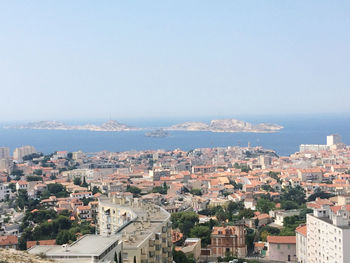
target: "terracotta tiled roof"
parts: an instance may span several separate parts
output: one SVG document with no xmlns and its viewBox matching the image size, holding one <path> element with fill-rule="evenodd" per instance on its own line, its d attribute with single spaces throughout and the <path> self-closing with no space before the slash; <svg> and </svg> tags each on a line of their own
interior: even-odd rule
<svg viewBox="0 0 350 263">
<path fill-rule="evenodd" d="M 18 244 L 18 240 L 17 236 L 10 235 L 8 236 L 0 236 L 0 246 L 12 245 L 16 245 Z"/>
<path fill-rule="evenodd" d="M 53 240 L 47 240 L 31 241 L 27 241 L 27 249 L 28 249 L 36 245 L 56 245 L 56 241 L 55 239 Z"/>
<path fill-rule="evenodd" d="M 267 236 L 267 242 L 269 243 L 286 244 L 296 244 L 296 236 Z"/>
<path fill-rule="evenodd" d="M 307 226 L 305 225 L 301 225 L 303 226 L 300 226 L 296 228 L 296 232 L 300 233 L 301 234 L 306 237 L 307 233 Z"/>
</svg>

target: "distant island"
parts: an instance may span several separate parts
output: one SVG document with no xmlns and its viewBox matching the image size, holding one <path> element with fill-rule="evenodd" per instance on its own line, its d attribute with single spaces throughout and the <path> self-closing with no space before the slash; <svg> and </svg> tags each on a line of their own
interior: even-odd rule
<svg viewBox="0 0 350 263">
<path fill-rule="evenodd" d="M 199 131 L 222 132 L 242 132 L 265 133 L 272 133 L 280 130 L 284 127 L 276 124 L 262 123 L 256 124 L 234 119 L 226 119 L 222 120 L 212 120 L 209 124 L 202 122 L 187 122 L 170 126 L 171 127 L 164 127 L 144 134 L 149 137 L 164 137 L 168 136 L 168 131 Z M 110 120 L 100 125 L 93 124 L 77 125 L 68 125 L 62 122 L 52 121 L 46 121 L 30 122 L 26 124 L 9 126 L 4 128 L 23 129 L 50 130 L 78 130 L 101 131 L 115 132 L 126 131 L 136 131 L 145 130 L 145 128 L 139 128 L 120 123 L 114 120 Z"/>
<path fill-rule="evenodd" d="M 145 133 L 145 136 L 148 137 L 155 137 L 160 138 L 169 136 L 169 132 L 166 131 L 162 129 L 159 129 Z"/>
<path fill-rule="evenodd" d="M 140 130 L 142 129 L 120 123 L 114 120 L 110 120 L 100 125 L 91 124 L 81 125 L 68 125 L 61 122 L 53 121 L 44 121 L 32 122 L 22 125 L 8 126 L 4 128 L 25 129 L 49 130 L 78 130 L 101 131 L 112 131 L 116 132 L 121 131 L 130 131 Z"/>
<path fill-rule="evenodd" d="M 264 123 L 254 124 L 234 119 L 226 119 L 222 120 L 212 120 L 209 124 L 201 122 L 186 122 L 181 124 L 177 124 L 167 128 L 167 130 L 196 131 L 224 132 L 242 132 L 265 133 L 272 133 L 281 130 L 283 126 L 275 124 Z"/>
</svg>

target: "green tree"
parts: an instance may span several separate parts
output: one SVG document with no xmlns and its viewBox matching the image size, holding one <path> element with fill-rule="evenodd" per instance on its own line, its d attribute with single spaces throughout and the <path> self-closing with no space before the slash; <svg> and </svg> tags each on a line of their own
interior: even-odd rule
<svg viewBox="0 0 350 263">
<path fill-rule="evenodd" d="M 202 194 L 202 193 L 201 189 L 197 189 L 193 188 L 195 189 L 191 189 L 190 193 L 194 195 L 201 196 Z"/>
<path fill-rule="evenodd" d="M 292 187 L 289 186 L 289 187 L 283 189 L 282 191 L 281 200 L 284 201 L 293 201 L 300 205 L 304 204 L 306 202 L 305 197 L 305 190 L 301 187 L 300 186 Z"/>
<path fill-rule="evenodd" d="M 75 235 L 70 232 L 71 231 L 65 230 L 63 230 L 59 232 L 56 238 L 56 243 L 59 245 L 66 244 L 72 241 L 75 241 L 76 239 Z"/>
<path fill-rule="evenodd" d="M 273 210 L 275 207 L 275 203 L 272 202 L 264 198 L 260 198 L 257 202 L 256 208 L 259 212 L 264 213 L 269 213 L 269 211 Z"/>
<path fill-rule="evenodd" d="M 134 195 L 139 195 L 141 193 L 141 189 L 140 189 L 137 187 L 128 185 L 126 191 L 132 193 Z"/>
<path fill-rule="evenodd" d="M 44 179 L 40 176 L 27 176 L 26 179 L 28 182 L 33 181 L 41 181 Z"/>
<path fill-rule="evenodd" d="M 250 209 L 245 209 L 247 208 L 240 210 L 239 213 L 238 218 L 240 219 L 245 218 L 245 219 L 254 217 L 254 211 Z"/>
<path fill-rule="evenodd" d="M 185 254 L 186 253 L 184 253 L 181 251 L 179 251 L 173 250 L 173 260 L 177 263 L 189 263 L 187 258 Z"/>
<path fill-rule="evenodd" d="M 33 174 L 38 175 L 42 175 L 43 173 L 44 172 L 40 169 L 35 169 L 33 173 Z"/>
<path fill-rule="evenodd" d="M 334 196 L 333 194 L 329 193 L 327 193 L 323 191 L 319 188 L 317 188 L 314 192 L 314 193 L 309 196 L 307 200 L 308 202 L 313 201 L 315 201 L 318 197 L 322 199 L 327 199 Z"/>
<path fill-rule="evenodd" d="M 199 225 L 197 225 L 193 227 L 190 232 L 190 237 L 200 238 L 201 240 L 202 247 L 207 247 L 208 244 L 210 244 L 211 238 L 211 229 L 207 226 Z"/>
<path fill-rule="evenodd" d="M 286 201 L 282 201 L 281 204 L 281 208 L 287 210 L 297 209 L 298 207 L 298 203 L 294 202 L 296 201 L 284 200 Z"/>
<path fill-rule="evenodd" d="M 79 185 L 80 186 L 82 182 L 81 183 L 81 178 L 79 177 L 75 177 L 73 181 L 73 182 L 75 185 Z"/>
<path fill-rule="evenodd" d="M 26 205 L 29 198 L 28 195 L 27 191 L 23 189 L 19 189 L 18 191 L 18 195 L 16 201 L 16 203 L 17 207 L 23 210 Z"/>
<path fill-rule="evenodd" d="M 171 220 L 173 223 L 173 228 L 179 228 L 182 233 L 187 237 L 189 236 L 191 230 L 198 221 L 199 221 L 198 216 L 195 212 L 179 212 L 177 213 L 173 213 L 171 216 Z"/>
</svg>

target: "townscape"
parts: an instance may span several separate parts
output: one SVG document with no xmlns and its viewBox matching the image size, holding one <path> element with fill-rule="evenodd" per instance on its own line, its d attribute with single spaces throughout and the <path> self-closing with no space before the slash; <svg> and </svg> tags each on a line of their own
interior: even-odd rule
<svg viewBox="0 0 350 263">
<path fill-rule="evenodd" d="M 350 147 L 342 143 L 339 135 L 328 135 L 326 145 L 300 145 L 300 151 L 288 156 L 279 156 L 272 150 L 259 147 L 223 147 L 194 149 L 186 152 L 180 149 L 118 152 L 99 152 L 95 153 L 58 151 L 50 154 L 43 154 L 32 146 L 23 146 L 15 149 L 12 156 L 8 147 L 0 147 L 0 224 L 0 247 L 26 251 L 31 254 L 61 262 L 116 262 L 120 263 L 173 262 L 308 262 L 345 262 L 350 252 L 346 249 L 350 244 Z"/>
</svg>

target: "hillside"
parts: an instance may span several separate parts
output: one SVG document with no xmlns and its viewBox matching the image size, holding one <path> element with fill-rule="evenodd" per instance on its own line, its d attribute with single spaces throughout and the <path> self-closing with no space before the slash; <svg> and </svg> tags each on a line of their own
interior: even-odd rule
<svg viewBox="0 0 350 263">
<path fill-rule="evenodd" d="M 28 254 L 27 252 L 10 249 L 0 249 L 0 263 L 26 263 L 30 262 L 33 263 L 52 263 L 57 261 L 43 258 L 42 257 Z"/>
</svg>

